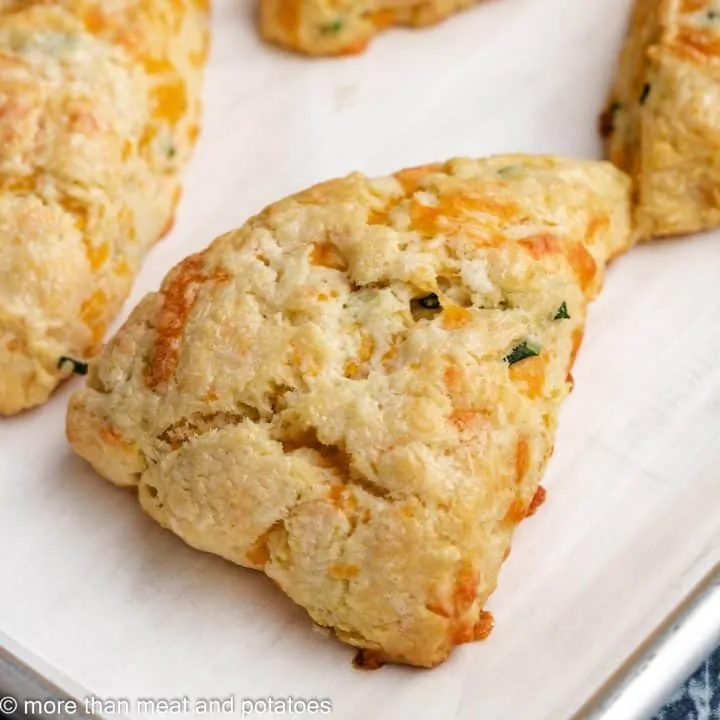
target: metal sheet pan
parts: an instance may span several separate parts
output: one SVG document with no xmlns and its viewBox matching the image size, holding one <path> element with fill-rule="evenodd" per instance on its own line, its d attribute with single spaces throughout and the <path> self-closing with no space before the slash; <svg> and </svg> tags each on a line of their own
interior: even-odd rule
<svg viewBox="0 0 720 720">
<path fill-rule="evenodd" d="M 554 457 L 545 480 L 550 498 L 540 513 L 521 528 L 490 605 L 498 625 L 488 641 L 459 649 L 448 663 L 430 673 L 389 667 L 370 675 L 351 670 L 351 651 L 313 631 L 305 615 L 258 575 L 190 549 L 142 515 L 132 495 L 107 485 L 70 454 L 63 436 L 63 413 L 72 384 L 61 390 L 45 408 L 0 423 L 0 631 L 16 639 L 25 663 L 53 682 L 57 671 L 79 684 L 70 694 L 91 692 L 102 698 L 180 697 L 205 698 L 319 697 L 332 699 L 335 717 L 351 720 L 372 714 L 380 720 L 459 718 L 554 720 L 573 716 L 630 718 L 647 711 L 718 637 L 715 591 L 707 590 L 699 609 L 676 616 L 689 634 L 683 649 L 661 632 L 663 671 L 644 645 L 720 561 L 718 426 L 720 415 L 720 297 L 717 292 L 720 234 L 641 246 L 612 265 L 603 294 L 591 309 L 587 337 L 575 371 L 576 390 L 564 408 Z M 264 47 L 255 36 L 250 0 L 216 0 L 214 47 L 207 80 L 205 129 L 190 171 L 176 229 L 149 257 L 127 309 L 158 282 L 170 265 L 279 197 L 317 181 L 359 168 L 374 175 L 444 157 L 523 151 L 597 157 L 596 117 L 612 74 L 630 2 L 580 3 L 575 0 L 501 0 L 484 3 L 430 31 L 388 31 L 364 56 L 336 61 L 310 61 Z"/>
</svg>

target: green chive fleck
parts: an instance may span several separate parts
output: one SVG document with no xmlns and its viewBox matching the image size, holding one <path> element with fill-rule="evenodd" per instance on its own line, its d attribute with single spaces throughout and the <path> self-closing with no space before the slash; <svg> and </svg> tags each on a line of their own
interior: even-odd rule
<svg viewBox="0 0 720 720">
<path fill-rule="evenodd" d="M 418 303 L 422 308 L 432 310 L 441 309 L 441 306 L 439 298 L 436 293 L 432 293 L 424 297 L 416 299 Z"/>
<path fill-rule="evenodd" d="M 328 34 L 336 34 L 340 32 L 343 27 L 343 22 L 340 20 L 335 20 L 328 24 L 321 26 L 321 32 Z"/>
<path fill-rule="evenodd" d="M 712 22 L 719 20 L 720 20 L 720 11 L 714 10 L 709 10 L 707 13 L 707 19 Z"/>
<path fill-rule="evenodd" d="M 599 124 L 600 126 L 600 133 L 603 138 L 609 137 L 615 132 L 616 119 L 617 115 L 623 108 L 623 104 L 615 100 L 601 115 Z"/>
<path fill-rule="evenodd" d="M 506 177 L 510 178 L 519 176 L 519 175 L 523 169 L 523 166 L 519 164 L 514 164 L 501 167 L 497 171 L 498 176 L 505 178 Z"/>
<path fill-rule="evenodd" d="M 504 357 L 504 361 L 511 365 L 521 361 L 530 357 L 538 356 L 541 350 L 540 346 L 535 343 L 528 341 L 523 341 L 512 350 L 508 355 Z"/>
<path fill-rule="evenodd" d="M 649 95 L 651 90 L 651 86 L 649 83 L 645 83 L 642 89 L 641 94 L 639 100 L 640 105 L 644 105 Z"/>
<path fill-rule="evenodd" d="M 570 319 L 571 317 L 568 312 L 567 306 L 566 302 L 563 302 L 557 311 L 553 318 L 555 320 Z"/>
<path fill-rule="evenodd" d="M 70 357 L 65 356 L 61 356 L 57 363 L 57 368 L 60 369 L 67 363 L 71 364 L 73 373 L 79 375 L 86 375 L 88 371 L 88 364 L 84 362 L 76 360 Z"/>
</svg>

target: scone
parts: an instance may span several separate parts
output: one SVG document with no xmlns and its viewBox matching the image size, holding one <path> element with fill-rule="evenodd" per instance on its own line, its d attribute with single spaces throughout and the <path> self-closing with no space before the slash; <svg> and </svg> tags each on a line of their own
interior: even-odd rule
<svg viewBox="0 0 720 720">
<path fill-rule="evenodd" d="M 609 157 L 618 166 L 632 175 L 636 183 L 637 217 L 641 232 L 646 238 L 694 232 L 720 225 L 720 5 L 712 0 L 636 0 L 628 37 L 621 57 L 618 75 L 601 122 Z"/>
<path fill-rule="evenodd" d="M 81 362 L 98 351 L 106 329 L 128 293 L 144 252 L 170 228 L 180 194 L 179 171 L 188 159 L 198 131 L 200 77 L 207 50 L 208 12 L 206 0 L 0 0 L 0 414 L 11 414 L 45 401 L 55 385 L 75 369 L 85 369 Z"/>
<path fill-rule="evenodd" d="M 266 40 L 309 55 L 344 55 L 362 52 L 377 32 L 391 25 L 426 26 L 439 22 L 449 15 L 476 3 L 476 0 L 260 0 L 260 23 L 262 35 Z"/>
<path fill-rule="evenodd" d="M 482 637 L 490 627 L 484 604 L 494 589 L 515 528 L 541 500 L 540 479 L 552 450 L 558 411 L 571 386 L 570 371 L 582 338 L 587 304 L 601 287 L 604 264 L 631 244 L 629 178 L 609 164 L 516 155 L 481 160 L 457 159 L 372 180 L 358 174 L 322 184 L 275 204 L 170 270 L 159 292 L 146 296 L 90 369 L 86 387 L 71 398 L 66 431 L 74 449 L 115 485 L 137 487 L 140 503 L 151 516 L 193 546 L 265 573 L 318 623 L 377 660 L 434 667 L 457 645 Z"/>
</svg>

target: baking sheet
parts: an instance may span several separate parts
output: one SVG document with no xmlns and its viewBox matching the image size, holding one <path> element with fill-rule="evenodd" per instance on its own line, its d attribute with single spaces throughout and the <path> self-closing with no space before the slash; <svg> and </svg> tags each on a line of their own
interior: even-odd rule
<svg viewBox="0 0 720 720">
<path fill-rule="evenodd" d="M 0 424 L 0 631 L 90 692 L 105 699 L 130 698 L 133 718 L 150 717 L 133 702 L 140 697 L 234 698 L 235 714 L 214 713 L 214 717 L 239 716 L 242 698 L 329 698 L 337 718 L 420 719 L 555 720 L 575 713 L 720 558 L 720 233 L 639 247 L 612 265 L 604 292 L 591 309 L 586 339 L 575 370 L 576 390 L 563 409 L 556 451 L 545 480 L 550 497 L 540 513 L 521 527 L 490 605 L 498 627 L 487 641 L 459 648 L 445 665 L 430 672 L 390 666 L 371 674 L 351 669 L 352 650 L 315 632 L 306 616 L 260 575 L 190 549 L 143 515 L 131 493 L 113 488 L 70 454 L 63 437 L 64 410 L 73 382 L 42 409 Z M 312 62 L 263 46 L 254 35 L 251 0 L 215 0 L 213 53 L 207 76 L 204 132 L 188 177 L 175 232 L 151 253 L 127 309 L 157 284 L 170 265 L 282 195 L 357 168 L 375 175 L 445 157 L 522 151 L 597 157 L 596 117 L 612 73 L 630 5 L 627 0 L 492 0 L 427 31 L 392 30 L 376 40 L 364 57 Z"/>
</svg>

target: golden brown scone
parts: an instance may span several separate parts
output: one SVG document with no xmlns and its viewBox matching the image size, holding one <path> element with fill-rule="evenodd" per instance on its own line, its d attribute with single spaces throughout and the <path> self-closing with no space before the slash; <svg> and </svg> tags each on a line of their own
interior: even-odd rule
<svg viewBox="0 0 720 720">
<path fill-rule="evenodd" d="M 607 153 L 614 163 L 631 174 L 636 182 L 637 217 L 641 233 L 645 238 L 693 232 L 720 225 L 720 6 L 711 0 L 636 0 L 630 30 L 621 58 L 617 79 L 602 118 L 601 129 L 607 140 Z"/>
<path fill-rule="evenodd" d="M 188 159 L 198 129 L 200 76 L 207 48 L 207 0 L 0 0 L 0 414 L 11 414 L 45 401 L 58 382 L 72 371 L 71 363 L 58 363 L 61 357 L 85 358 L 98 351 L 107 326 L 126 298 L 144 252 L 169 229 L 180 193 L 178 173 Z"/>
<path fill-rule="evenodd" d="M 426 26 L 438 23 L 449 15 L 476 3 L 476 0 L 260 0 L 260 24 L 262 35 L 266 40 L 309 55 L 344 55 L 362 52 L 377 32 L 391 25 Z"/>
<path fill-rule="evenodd" d="M 430 667 L 445 660 L 453 646 L 486 635 L 489 615 L 482 608 L 493 590 L 516 525 L 537 505 L 539 481 L 552 450 L 559 406 L 570 389 L 570 370 L 582 338 L 587 303 L 600 289 L 605 262 L 631 245 L 628 178 L 611 164 L 516 155 L 481 160 L 457 159 L 372 180 L 358 174 L 319 185 L 271 206 L 240 229 L 218 238 L 207 250 L 184 260 L 167 275 L 159 292 L 147 295 L 91 368 L 86 387 L 70 400 L 67 435 L 75 450 L 115 485 L 137 487 L 142 508 L 193 546 L 264 572 L 318 623 L 383 660 Z"/>
</svg>

